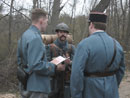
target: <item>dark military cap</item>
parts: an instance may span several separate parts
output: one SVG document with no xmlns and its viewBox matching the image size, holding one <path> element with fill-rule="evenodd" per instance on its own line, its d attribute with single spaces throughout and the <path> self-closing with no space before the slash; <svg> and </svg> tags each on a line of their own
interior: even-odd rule
<svg viewBox="0 0 130 98">
<path fill-rule="evenodd" d="M 107 19 L 107 15 L 101 12 L 90 12 L 89 18 L 89 22 L 97 22 L 106 23 Z"/>
</svg>

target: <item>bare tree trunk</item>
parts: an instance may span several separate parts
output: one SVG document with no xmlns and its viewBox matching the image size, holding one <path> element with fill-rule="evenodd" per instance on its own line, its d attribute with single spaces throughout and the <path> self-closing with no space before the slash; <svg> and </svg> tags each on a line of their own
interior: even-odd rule
<svg viewBox="0 0 130 98">
<path fill-rule="evenodd" d="M 120 0 L 121 7 L 123 19 L 122 20 L 122 39 L 124 39 L 125 35 L 125 31 L 124 33 L 125 29 L 125 24 L 126 16 L 126 12 L 124 8 L 123 9 L 123 4 L 122 0 Z"/>
<path fill-rule="evenodd" d="M 109 32 L 107 33 L 111 35 L 111 28 L 110 30 L 111 26 L 111 3 L 109 7 L 106 11 L 107 15 L 109 16 L 107 20 L 107 30 L 105 31 Z"/>
<path fill-rule="evenodd" d="M 111 28 L 110 26 L 111 32 L 114 32 L 113 36 L 114 35 L 115 37 L 114 27 L 113 29 L 114 23 L 113 19 L 114 21 L 114 1 L 111 1 L 111 12 L 110 10 L 111 16 L 111 25 L 110 23 Z"/>
<path fill-rule="evenodd" d="M 97 1 L 98 0 L 95 0 L 93 6 L 92 4 L 92 9 L 96 7 Z"/>
<path fill-rule="evenodd" d="M 33 9 L 37 8 L 38 4 L 38 0 L 33 0 Z M 36 7 L 36 5 L 37 5 L 37 6 Z"/>
<path fill-rule="evenodd" d="M 114 17 L 113 21 L 113 25 L 115 34 L 115 38 L 118 39 L 119 39 L 119 32 L 118 28 L 119 30 L 118 25 L 118 17 L 117 4 L 117 0 L 112 1 L 114 2 L 114 15 L 113 19 Z"/>
<path fill-rule="evenodd" d="M 11 43 L 11 29 L 12 25 L 11 27 L 12 21 L 12 16 L 13 4 L 14 0 L 11 0 L 10 9 L 9 24 L 9 43 L 8 41 L 9 45 L 9 51 L 10 53 Z"/>
<path fill-rule="evenodd" d="M 75 25 L 76 21 L 75 16 L 76 8 L 77 0 L 74 0 L 74 3 L 72 9 L 72 15 L 71 20 L 73 20 L 72 31 L 74 41 L 75 39 Z"/>
<path fill-rule="evenodd" d="M 76 5 L 76 4 L 75 0 L 74 3 L 72 7 L 72 11 L 71 15 L 70 24 L 71 25 L 73 21 L 74 13 Z"/>
<path fill-rule="evenodd" d="M 50 20 L 48 25 L 47 32 L 47 33 L 51 34 L 49 33 L 54 33 L 55 32 L 54 29 L 57 24 L 58 24 L 59 20 L 60 10 L 61 12 L 60 1 L 62 0 L 54 0 L 52 11 L 52 13 L 51 20 Z"/>
<path fill-rule="evenodd" d="M 0 5 L 0 13 L 1 13 L 3 9 L 3 5 L 1 3 Z"/>
<path fill-rule="evenodd" d="M 41 2 L 43 1 L 39 0 L 39 8 L 41 8 Z"/>
<path fill-rule="evenodd" d="M 53 0 L 49 0 L 48 9 L 48 17 L 50 20 L 50 16 L 52 15 L 50 15 L 52 10 L 51 6 L 53 2 L 51 1 Z"/>
<path fill-rule="evenodd" d="M 129 45 L 130 31 L 130 26 L 129 28 L 130 24 L 130 0 L 129 1 L 129 7 L 128 18 L 128 22 L 127 29 L 125 42 L 126 48 L 126 50 L 129 50 L 130 46 Z"/>
<path fill-rule="evenodd" d="M 109 5 L 111 0 L 101 0 L 97 6 L 93 9 L 91 10 L 94 11 L 104 12 L 105 10 Z"/>
<path fill-rule="evenodd" d="M 117 31 L 116 29 L 117 33 L 116 31 L 117 37 L 117 39 L 120 39 L 120 29 L 119 31 L 120 27 L 120 22 L 118 9 L 118 2 L 117 4 L 118 0 L 115 0 L 115 6 L 116 18 L 116 24 L 117 28 L 116 26 Z"/>
</svg>

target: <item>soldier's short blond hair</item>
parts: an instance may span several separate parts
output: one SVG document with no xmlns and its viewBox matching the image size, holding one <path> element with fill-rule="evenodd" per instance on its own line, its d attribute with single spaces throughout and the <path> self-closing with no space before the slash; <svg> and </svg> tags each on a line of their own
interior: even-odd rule
<svg viewBox="0 0 130 98">
<path fill-rule="evenodd" d="M 37 9 L 33 9 L 31 13 L 31 18 L 32 22 L 35 21 L 36 22 L 39 18 L 43 17 L 46 18 L 48 14 L 44 9 L 35 8 Z"/>
</svg>

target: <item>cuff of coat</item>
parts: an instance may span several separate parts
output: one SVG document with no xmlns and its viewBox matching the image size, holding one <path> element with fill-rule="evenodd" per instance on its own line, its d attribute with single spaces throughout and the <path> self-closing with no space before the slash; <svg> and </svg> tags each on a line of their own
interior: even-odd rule
<svg viewBox="0 0 130 98">
<path fill-rule="evenodd" d="M 51 75 L 54 75 L 55 73 L 56 65 L 52 64 L 54 63 L 49 63 L 50 67 L 49 65 L 49 71 L 51 71 Z"/>
</svg>

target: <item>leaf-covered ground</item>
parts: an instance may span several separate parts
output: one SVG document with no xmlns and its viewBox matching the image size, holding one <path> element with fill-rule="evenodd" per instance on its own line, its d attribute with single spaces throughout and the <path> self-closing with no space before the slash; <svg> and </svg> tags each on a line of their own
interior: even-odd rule
<svg viewBox="0 0 130 98">
<path fill-rule="evenodd" d="M 126 72 L 125 76 L 121 84 L 119 89 L 120 97 L 121 98 L 130 98 L 130 72 Z M 7 93 L 1 93 L 0 96 L 0 98 L 20 98 L 18 92 L 17 94 Z"/>
</svg>

